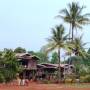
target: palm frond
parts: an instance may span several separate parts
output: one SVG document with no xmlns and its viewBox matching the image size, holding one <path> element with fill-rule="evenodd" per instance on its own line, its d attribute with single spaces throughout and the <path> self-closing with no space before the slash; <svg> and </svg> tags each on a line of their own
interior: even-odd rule
<svg viewBox="0 0 90 90">
<path fill-rule="evenodd" d="M 42 47 L 41 51 L 45 53 L 46 54 L 47 54 L 55 49 L 57 45 L 54 43 L 50 43 Z"/>
<path fill-rule="evenodd" d="M 79 28 L 82 29 L 82 26 L 88 24 L 90 24 L 90 17 L 89 19 L 90 13 L 83 14 L 82 12 L 84 8 L 87 8 L 84 6 L 80 6 L 79 3 L 75 2 L 70 3 L 68 4 L 68 8 L 62 9 L 59 13 L 58 17 L 64 20 L 65 22 L 70 24 L 71 26 L 72 28 L 73 26 L 73 31 L 75 28 Z"/>
<path fill-rule="evenodd" d="M 61 24 L 59 25 L 54 28 L 52 28 L 52 33 L 51 31 L 52 36 L 47 39 L 48 40 L 48 44 L 46 44 L 46 45 L 42 47 L 42 51 L 46 53 L 48 53 L 54 50 L 55 49 L 64 48 L 65 42 L 67 38 L 68 35 L 65 35 L 64 28 L 65 27 Z"/>
</svg>

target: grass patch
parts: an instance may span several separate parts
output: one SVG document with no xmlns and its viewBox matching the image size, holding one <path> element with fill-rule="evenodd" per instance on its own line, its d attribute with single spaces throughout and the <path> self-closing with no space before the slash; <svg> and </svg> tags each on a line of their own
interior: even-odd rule
<svg viewBox="0 0 90 90">
<path fill-rule="evenodd" d="M 90 84 L 65 84 L 64 87 L 68 87 L 75 88 L 90 88 Z"/>
</svg>

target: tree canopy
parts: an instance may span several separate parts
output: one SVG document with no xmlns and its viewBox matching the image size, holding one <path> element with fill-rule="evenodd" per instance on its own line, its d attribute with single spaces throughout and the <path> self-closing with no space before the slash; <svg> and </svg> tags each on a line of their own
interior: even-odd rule
<svg viewBox="0 0 90 90">
<path fill-rule="evenodd" d="M 57 52 L 53 52 L 55 53 L 52 53 L 51 62 L 53 64 L 58 64 L 58 56 Z"/>
<path fill-rule="evenodd" d="M 0 68 L 1 66 L 0 71 L 0 75 L 1 77 L 0 82 L 8 82 L 16 78 L 16 74 L 19 72 L 20 68 L 19 67 L 19 63 L 18 63 L 14 52 L 10 49 L 4 49 L 4 51 L 3 51 L 1 56 L 0 57 Z"/>
<path fill-rule="evenodd" d="M 17 47 L 14 51 L 16 53 L 26 53 L 26 49 L 21 47 Z"/>
</svg>

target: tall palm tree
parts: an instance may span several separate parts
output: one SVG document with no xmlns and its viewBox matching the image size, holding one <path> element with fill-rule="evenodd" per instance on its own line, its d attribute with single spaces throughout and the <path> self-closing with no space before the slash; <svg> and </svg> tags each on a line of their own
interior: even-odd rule
<svg viewBox="0 0 90 90">
<path fill-rule="evenodd" d="M 72 53 L 73 53 L 77 56 L 81 56 L 82 58 L 86 58 L 87 54 L 85 50 L 85 45 L 88 43 L 83 43 L 82 38 L 82 36 L 76 38 L 72 41 L 74 42 L 69 42 L 70 44 L 69 49 L 73 50 L 72 51 Z"/>
<path fill-rule="evenodd" d="M 58 59 L 59 63 L 58 61 L 59 70 L 58 75 L 59 79 L 59 83 L 61 79 L 61 72 L 60 74 L 61 70 L 60 66 L 61 60 L 60 56 L 61 52 L 61 48 L 65 48 L 66 43 L 65 45 L 65 43 L 68 35 L 65 35 L 64 29 L 63 25 L 59 25 L 61 26 L 57 26 L 54 28 L 52 28 L 52 35 L 49 39 L 48 37 L 48 44 L 44 46 L 45 53 L 46 51 L 47 53 L 57 49 L 58 51 Z"/>
<path fill-rule="evenodd" d="M 81 60 L 84 60 L 83 63 L 87 58 L 90 55 L 85 51 L 86 48 L 85 48 L 85 45 L 88 43 L 85 43 L 82 41 L 82 36 L 78 37 L 73 40 L 73 42 L 71 42 L 71 45 L 72 47 L 69 48 L 72 50 L 72 53 L 74 53 L 76 57 L 75 57 L 74 59 L 72 59 L 73 57 L 70 57 L 69 63 L 71 63 L 72 62 L 72 60 L 75 61 L 73 64 L 75 65 L 76 70 L 75 70 L 76 75 L 79 75 L 79 73 L 77 73 L 80 67 L 80 66 L 82 66 L 82 65 L 78 65 L 78 63 L 80 64 Z M 75 58 L 77 59 L 76 61 Z M 78 62 L 77 61 L 78 60 Z M 75 63 L 76 62 L 76 63 Z"/>
<path fill-rule="evenodd" d="M 88 43 L 83 43 L 82 38 L 82 36 L 75 38 L 75 40 L 73 42 L 74 48 L 73 53 L 74 51 L 75 55 L 80 56 L 84 58 L 86 58 L 87 54 L 85 50 L 85 45 Z"/>
<path fill-rule="evenodd" d="M 78 28 L 82 28 L 82 26 L 89 23 L 90 21 L 90 19 L 88 18 L 90 15 L 89 13 L 83 14 L 82 13 L 82 12 L 85 7 L 84 6 L 80 7 L 78 3 L 74 2 L 70 3 L 72 4 L 68 4 L 68 9 L 66 9 L 66 8 L 60 11 L 60 15 L 57 16 L 59 17 L 65 21 L 65 22 L 70 24 L 69 37 L 70 38 L 72 39 L 73 42 L 74 36 L 74 29 L 78 30 L 76 29 Z M 71 34 L 71 37 L 70 36 Z"/>
</svg>

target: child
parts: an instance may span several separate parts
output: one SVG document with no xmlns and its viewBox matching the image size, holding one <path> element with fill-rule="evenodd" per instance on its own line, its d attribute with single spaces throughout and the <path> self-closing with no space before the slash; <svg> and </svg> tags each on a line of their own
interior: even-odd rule
<svg viewBox="0 0 90 90">
<path fill-rule="evenodd" d="M 25 81 L 25 85 L 27 85 L 28 87 L 29 81 L 27 78 Z"/>
</svg>

